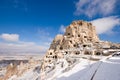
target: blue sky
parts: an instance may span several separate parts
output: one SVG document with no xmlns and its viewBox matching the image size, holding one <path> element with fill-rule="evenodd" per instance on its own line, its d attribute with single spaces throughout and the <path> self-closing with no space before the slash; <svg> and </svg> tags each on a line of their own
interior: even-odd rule
<svg viewBox="0 0 120 80">
<path fill-rule="evenodd" d="M 62 33 L 63 35 L 65 27 L 69 25 L 72 21 L 77 20 L 83 20 L 91 22 L 96 26 L 97 32 L 101 40 L 108 40 L 112 42 L 116 42 L 120 43 L 120 36 L 119 38 L 120 32 L 120 4 L 119 6 L 120 1 L 118 0 L 0 0 L 0 52 L 5 53 L 3 52 L 7 53 L 7 51 L 12 53 L 13 52 L 17 53 L 18 52 L 33 52 L 44 53 L 49 47 L 49 45 L 53 39 L 56 35 Z M 32 49 L 30 48 L 33 47 Z"/>
</svg>

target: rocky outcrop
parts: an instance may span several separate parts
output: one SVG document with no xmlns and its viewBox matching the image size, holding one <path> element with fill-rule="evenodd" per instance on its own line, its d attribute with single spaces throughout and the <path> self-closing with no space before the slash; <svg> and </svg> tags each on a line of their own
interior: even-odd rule
<svg viewBox="0 0 120 80">
<path fill-rule="evenodd" d="M 90 55 L 95 55 L 100 56 L 98 55 L 103 55 L 103 51 L 104 49 L 108 49 L 112 47 L 115 48 L 120 48 L 120 45 L 111 43 L 112 42 L 105 41 L 101 41 L 96 33 L 95 26 L 94 27 L 91 23 L 83 21 L 79 20 L 81 21 L 73 21 L 66 29 L 65 33 L 63 35 L 59 34 L 56 36 L 51 44 L 49 49 L 46 53 L 43 60 L 41 71 L 42 74 L 43 72 L 46 77 L 49 77 L 48 74 L 48 73 L 57 69 L 58 65 L 58 64 L 62 64 L 60 65 L 63 69 L 63 66 L 68 66 L 63 71 L 69 70 L 69 68 L 71 68 L 74 64 L 78 62 L 80 60 L 76 60 L 79 59 L 74 57 L 80 57 L 82 55 L 87 55 L 87 58 L 85 56 L 84 58 L 88 60 L 88 55 L 92 56 Z M 92 58 L 90 57 L 89 57 L 90 60 Z M 67 65 L 64 65 L 65 64 Z"/>
<path fill-rule="evenodd" d="M 52 68 L 51 69 L 54 67 L 51 68 L 50 66 L 53 66 L 55 62 L 59 59 L 63 58 L 64 56 L 64 54 L 60 51 L 64 51 L 64 53 L 68 54 L 67 50 L 66 52 L 63 50 L 67 49 L 76 48 L 80 48 L 82 45 L 82 47 L 86 47 L 87 45 L 91 46 L 91 43 L 94 44 L 99 42 L 100 41 L 96 33 L 95 26 L 94 26 L 90 23 L 83 21 L 73 21 L 66 29 L 65 33 L 63 35 L 59 34 L 56 36 L 51 44 L 49 49 L 46 54 L 43 61 L 42 69 L 45 70 Z M 72 53 L 76 54 L 80 54 L 80 52 L 76 51 Z"/>
<path fill-rule="evenodd" d="M 64 35 L 60 35 L 60 34 L 56 36 L 51 45 L 50 48 L 51 49 L 56 50 L 54 51 L 59 50 L 66 49 L 74 47 L 78 47 L 79 44 L 89 43 L 93 42 L 91 43 L 99 42 L 99 39 L 96 33 L 95 26 L 94 26 L 90 23 L 82 21 L 73 21 L 75 22 L 71 22 L 73 23 L 69 25 L 66 29 L 66 31 Z"/>
<path fill-rule="evenodd" d="M 17 79 L 17 77 L 20 78 L 18 77 L 24 76 L 24 74 L 28 71 L 34 70 L 33 71 L 33 72 L 37 72 L 35 71 L 37 67 L 38 69 L 41 64 L 41 60 L 37 60 L 32 58 L 31 56 L 30 59 L 26 60 L 22 60 L 24 61 L 20 60 L 20 63 L 19 60 L 17 61 L 12 62 L 5 67 L 5 74 L 1 77 L 0 75 L 0 80 L 9 80 L 7 79 L 14 80 L 20 80 L 22 79 Z M 15 77 L 14 78 L 16 79 L 11 79 L 14 75 Z"/>
</svg>

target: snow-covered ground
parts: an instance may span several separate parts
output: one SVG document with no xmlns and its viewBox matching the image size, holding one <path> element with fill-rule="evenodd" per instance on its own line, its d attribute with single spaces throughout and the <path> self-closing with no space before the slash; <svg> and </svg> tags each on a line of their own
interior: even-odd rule
<svg viewBox="0 0 120 80">
<path fill-rule="evenodd" d="M 99 61 L 95 63 L 96 62 L 85 60 L 87 59 L 81 59 L 81 62 L 79 63 L 73 68 L 69 71 L 61 74 L 58 76 L 57 75 L 57 80 L 120 80 L 120 57 L 109 57 L 111 58 L 106 58 Z"/>
<path fill-rule="evenodd" d="M 40 68 L 34 69 L 34 68 L 27 71 L 21 76 L 17 77 L 18 76 L 14 75 L 7 80 L 40 80 Z M 36 64 L 36 66 L 37 66 L 37 65 Z M 39 65 L 38 64 L 38 66 L 39 66 Z"/>
<path fill-rule="evenodd" d="M 98 69 L 93 79 L 94 80 L 120 80 L 120 57 L 113 57 L 111 58 L 106 60 L 102 62 L 102 63 Z"/>
<path fill-rule="evenodd" d="M 86 74 L 91 68 L 94 64 L 97 64 L 93 61 L 92 61 L 85 59 L 81 59 L 80 62 L 81 63 L 79 63 L 69 71 L 59 75 L 57 78 L 57 80 L 80 80 L 78 79 L 82 80 L 79 78 L 83 78 L 81 77 L 85 75 L 83 74 Z"/>
<path fill-rule="evenodd" d="M 59 67 L 59 64 L 58 66 L 56 65 L 55 73 L 48 78 L 44 80 L 120 80 L 120 57 L 114 57 L 111 56 L 104 58 L 99 61 L 94 61 L 86 59 L 81 58 L 81 60 L 80 58 L 77 64 L 76 63 L 74 67 L 67 71 L 63 72 L 67 66 L 66 62 L 65 65 L 66 63 L 66 66 L 65 66 L 62 68 Z M 35 71 L 32 69 L 30 70 L 25 73 L 20 77 L 15 76 L 17 75 L 12 76 L 9 80 L 40 80 L 40 73 L 38 71 L 40 70 Z"/>
<path fill-rule="evenodd" d="M 39 78 L 39 76 L 40 74 L 36 72 L 33 72 L 33 70 L 31 70 L 25 73 L 20 77 L 18 77 L 15 75 L 8 79 L 9 80 L 37 80 L 35 79 Z"/>
</svg>

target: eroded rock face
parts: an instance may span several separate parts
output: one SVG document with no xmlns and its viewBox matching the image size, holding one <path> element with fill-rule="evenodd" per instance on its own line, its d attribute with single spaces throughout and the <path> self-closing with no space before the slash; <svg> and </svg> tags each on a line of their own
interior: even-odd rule
<svg viewBox="0 0 120 80">
<path fill-rule="evenodd" d="M 100 60 L 98 59 L 91 58 L 91 56 L 98 56 L 102 55 L 103 56 L 108 56 L 112 54 L 106 54 L 106 51 L 104 50 L 111 49 L 120 48 L 120 44 L 116 44 L 108 41 L 105 41 L 99 40 L 99 38 L 96 33 L 95 26 L 94 26 L 90 23 L 83 21 L 74 21 L 67 27 L 65 33 L 62 35 L 60 34 L 56 36 L 51 44 L 49 49 L 45 55 L 43 61 L 41 68 L 41 72 L 43 75 L 42 74 L 41 79 L 44 80 L 46 76 L 47 79 L 48 78 L 55 73 L 56 70 L 60 71 L 57 69 L 61 68 L 63 72 L 68 70 L 74 66 L 74 64 L 78 64 L 76 63 L 80 61 L 78 60 L 84 56 L 85 59 L 88 59 L 88 56 L 90 56 L 89 59 L 96 60 Z M 53 79 L 55 77 L 54 75 Z M 50 76 L 49 74 L 50 71 Z M 44 75 L 44 79 L 43 77 Z"/>
<path fill-rule="evenodd" d="M 91 43 L 98 42 L 99 42 L 99 39 L 96 33 L 95 27 L 90 23 L 82 21 L 73 21 L 75 22 L 71 22 L 73 23 L 69 25 L 66 29 L 66 31 L 64 35 L 57 35 L 53 41 L 50 47 L 50 49 L 54 49 L 55 51 L 58 50 L 67 49 L 73 47 L 77 47 L 79 43 L 80 44 L 86 43 L 93 42 Z"/>
<path fill-rule="evenodd" d="M 77 48 L 84 44 L 89 43 L 94 43 L 99 42 L 99 39 L 96 33 L 95 26 L 94 26 L 90 23 L 83 21 L 76 21 L 72 22 L 66 29 L 66 32 L 62 35 L 58 34 L 60 35 L 57 35 L 51 44 L 49 49 L 46 54 L 44 58 L 43 63 L 42 69 L 45 70 L 47 66 L 48 65 L 52 64 L 53 66 L 52 62 L 53 64 L 56 60 L 57 62 L 57 59 L 64 57 L 64 54 L 60 53 L 59 51 L 61 50 L 73 48 Z M 76 51 L 75 54 L 77 54 Z M 67 55 L 67 52 L 66 53 Z"/>
<path fill-rule="evenodd" d="M 36 68 L 37 66 L 37 70 L 38 69 L 41 64 L 41 60 L 36 60 L 31 57 L 29 58 L 31 59 L 25 60 L 15 60 L 13 63 L 12 60 L 10 64 L 8 64 L 5 68 L 4 66 L 5 72 L 6 73 L 2 76 L 0 76 L 0 80 L 20 80 L 22 79 L 16 79 L 23 76 L 24 76 L 24 74 L 28 71 L 32 70 L 33 72 L 33 73 L 37 71 Z M 29 80 L 27 78 L 26 76 L 26 80 Z M 38 65 L 39 63 L 39 66 Z M 39 72 L 38 73 L 39 75 Z M 13 76 L 13 79 L 12 78 Z"/>
</svg>

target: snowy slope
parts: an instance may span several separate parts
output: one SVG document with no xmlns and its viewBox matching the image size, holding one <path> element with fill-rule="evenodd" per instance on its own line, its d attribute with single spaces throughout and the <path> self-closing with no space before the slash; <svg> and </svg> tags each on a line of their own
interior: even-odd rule
<svg viewBox="0 0 120 80">
<path fill-rule="evenodd" d="M 104 61 L 103 62 L 99 68 L 98 69 L 93 79 L 94 80 L 120 80 L 120 57 L 113 57 Z"/>
<path fill-rule="evenodd" d="M 103 59 L 97 62 L 96 61 L 92 61 L 87 59 L 79 59 L 79 61 L 74 67 L 67 71 L 63 72 L 66 68 L 67 68 L 67 63 L 63 60 L 65 63 L 63 64 L 66 64 L 66 67 L 65 65 L 62 69 L 59 65 L 56 65 L 55 73 L 45 80 L 120 80 L 120 57 L 113 57 L 109 56 L 109 57 Z M 9 80 L 40 80 L 40 75 L 39 70 L 36 70 L 32 69 L 28 71 L 21 76 L 22 77 L 17 77 L 16 75 L 12 76 Z"/>
<path fill-rule="evenodd" d="M 89 63 L 88 61 L 83 59 L 82 61 L 69 71 L 61 74 L 57 77 L 57 80 L 120 80 L 120 57 L 110 57 L 112 58 L 107 58 L 95 63 L 93 62 Z"/>
<path fill-rule="evenodd" d="M 33 69 L 31 69 L 27 71 L 22 75 L 18 77 L 15 75 L 14 75 L 7 80 L 40 80 L 40 69 L 38 68 L 35 69 L 34 67 Z"/>
<path fill-rule="evenodd" d="M 91 67 L 95 64 L 97 63 L 90 61 L 86 59 L 81 59 L 80 63 L 79 63 L 73 68 L 69 71 L 58 76 L 57 79 L 58 80 L 79 80 L 83 75 L 84 77 L 84 73 L 85 75 L 88 71 L 88 69 L 89 71 Z"/>
</svg>

